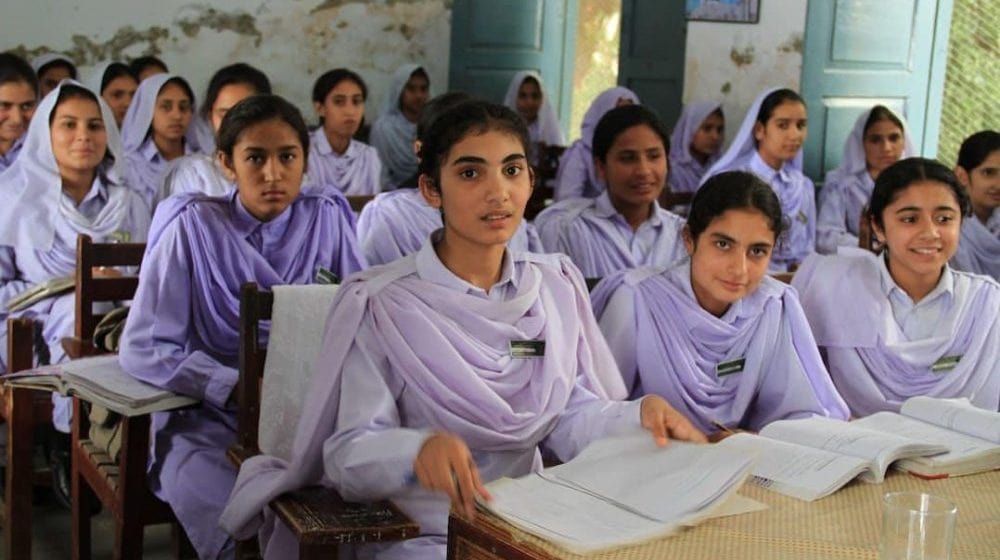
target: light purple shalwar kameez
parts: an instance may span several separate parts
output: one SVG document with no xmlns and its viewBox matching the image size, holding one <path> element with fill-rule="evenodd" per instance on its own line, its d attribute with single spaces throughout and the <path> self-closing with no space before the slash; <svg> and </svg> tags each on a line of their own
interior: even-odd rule
<svg viewBox="0 0 1000 560">
<path fill-rule="evenodd" d="M 309 184 L 321 184 L 332 185 L 346 195 L 375 195 L 381 191 L 382 164 L 375 148 L 357 140 L 351 140 L 346 151 L 342 155 L 334 152 L 322 126 L 310 134 L 310 151 L 308 165 Z"/>
<path fill-rule="evenodd" d="M 235 184 L 226 177 L 216 160 L 208 155 L 200 154 L 191 154 L 170 162 L 166 170 L 154 203 L 154 207 L 167 198 L 176 194 L 197 193 L 204 194 L 211 197 L 226 196 L 235 190 Z"/>
<path fill-rule="evenodd" d="M 233 541 L 216 523 L 237 475 L 225 454 L 236 438 L 236 410 L 229 400 L 237 381 L 239 294 L 241 284 L 252 281 L 266 289 L 273 285 L 313 283 L 319 266 L 343 277 L 362 268 L 353 231 L 353 217 L 344 197 L 332 189 L 307 189 L 280 215 L 268 222 L 260 222 L 247 211 L 236 194 L 214 198 L 197 195 L 172 196 L 158 209 L 140 276 L 139 286 L 122 339 L 120 359 L 123 368 L 135 377 L 156 386 L 203 400 L 199 406 L 153 415 L 153 437 L 149 476 L 154 494 L 169 503 L 201 558 L 231 557 Z"/>
<path fill-rule="evenodd" d="M 9 149 L 4 153 L 0 155 L 0 173 L 1 173 L 11 166 L 17 158 L 23 146 L 24 136 L 24 135 L 15 140 L 10 149 Z"/>
<path fill-rule="evenodd" d="M 606 186 L 602 180 L 597 177 L 592 152 L 593 136 L 598 123 L 605 114 L 616 107 L 621 100 L 628 100 L 635 104 L 640 103 L 638 96 L 628 88 L 617 86 L 605 90 L 594 99 L 584 116 L 581 126 L 581 137 L 570 145 L 560 157 L 559 164 L 554 186 L 554 199 L 558 201 L 580 197 L 593 198 L 606 190 Z"/>
<path fill-rule="evenodd" d="M 506 252 L 500 279 L 488 292 L 459 279 L 440 262 L 430 241 L 416 254 L 350 278 L 336 296 L 317 370 L 296 435 L 290 464 L 264 455 L 245 464 L 222 521 L 225 527 L 244 538 L 260 530 L 265 559 L 296 558 L 289 531 L 265 507 L 272 495 L 314 482 L 334 485 L 349 500 L 391 499 L 420 525 L 422 535 L 409 541 L 369 546 L 357 551 L 362 558 L 422 560 L 442 560 L 445 556 L 449 502 L 445 495 L 428 492 L 415 484 L 412 465 L 423 443 L 436 431 L 454 432 L 469 445 L 483 480 L 519 476 L 541 469 L 540 446 L 566 461 L 592 440 L 639 427 L 639 402 L 617 402 L 626 393 L 617 369 L 593 317 L 582 277 L 565 256 Z M 528 359 L 510 356 L 510 341 L 545 340 L 544 357 Z"/>
<path fill-rule="evenodd" d="M 951 261 L 951 265 L 958 270 L 987 275 L 1000 282 L 1000 209 L 995 209 L 987 223 L 983 223 L 975 216 L 967 216 L 962 218 L 961 235 L 958 248 Z"/>
<path fill-rule="evenodd" d="M 66 359 L 60 340 L 73 334 L 75 322 L 75 305 L 73 292 L 40 301 L 21 311 L 9 313 L 3 303 L 21 292 L 52 279 L 74 275 L 76 268 L 76 247 L 78 234 L 87 234 L 96 242 L 143 241 L 149 228 L 149 216 L 144 204 L 122 181 L 122 148 L 112 112 L 103 101 L 99 102 L 107 133 L 107 149 L 115 162 L 101 164 L 89 191 L 78 205 L 63 190 L 58 166 L 52 152 L 49 119 L 63 85 L 78 83 L 66 80 L 42 100 L 25 136 L 24 150 L 14 164 L 0 175 L 0 191 L 5 193 L 5 203 L 0 206 L 0 372 L 6 372 L 7 350 L 7 319 L 11 317 L 31 318 L 42 323 L 42 333 L 48 352 L 48 363 L 56 363 Z M 71 400 L 55 396 L 53 422 L 60 431 L 68 432 L 71 415 Z"/>
<path fill-rule="evenodd" d="M 681 236 L 685 220 L 653 203 L 653 214 L 635 231 L 612 205 L 608 193 L 604 192 L 592 199 L 582 198 L 562 201 L 547 208 L 535 218 L 535 224 L 547 252 L 560 252 L 569 256 L 586 278 L 602 278 L 622 270 L 646 265 L 665 267 L 684 257 L 686 253 Z"/>
<path fill-rule="evenodd" d="M 652 393 L 661 396 L 705 433 L 719 431 L 713 423 L 756 431 L 774 420 L 822 415 L 846 420 L 848 407 L 835 388 L 822 361 L 794 289 L 765 275 L 755 291 L 731 305 L 720 318 L 703 309 L 692 292 L 690 260 L 684 260 L 667 269 L 647 267 L 621 272 L 604 280 L 592 293 L 595 313 L 633 398 Z"/>
<path fill-rule="evenodd" d="M 425 244 L 431 233 L 442 227 L 441 211 L 428 205 L 418 189 L 401 188 L 396 190 L 380 194 L 363 208 L 357 224 L 357 234 L 362 254 L 370 266 L 387 263 L 416 252 Z M 545 252 L 534 226 L 523 220 L 514 235 L 508 243 L 508 247 L 514 252 Z"/>
<path fill-rule="evenodd" d="M 921 395 L 943 398 L 968 397 L 975 406 L 1000 412 L 1000 284 L 988 277 L 954 270 L 946 266 L 936 287 L 916 304 L 892 279 L 883 257 L 861 249 L 841 247 L 836 255 L 810 257 L 794 277 L 793 286 L 799 290 L 803 307 L 818 344 L 825 356 L 832 379 L 856 417 L 884 410 L 897 411 L 906 398 Z"/>
<path fill-rule="evenodd" d="M 864 126 L 872 111 L 863 111 L 856 121 L 845 143 L 843 157 L 839 166 L 827 173 L 823 186 L 819 193 L 816 247 L 817 252 L 824 254 L 834 254 L 839 246 L 858 247 L 861 210 L 868 205 L 874 186 L 874 181 L 868 171 L 864 147 Z M 904 124 L 904 149 L 900 158 L 906 158 L 917 155 L 905 126 L 905 121 L 897 115 Z"/>
</svg>

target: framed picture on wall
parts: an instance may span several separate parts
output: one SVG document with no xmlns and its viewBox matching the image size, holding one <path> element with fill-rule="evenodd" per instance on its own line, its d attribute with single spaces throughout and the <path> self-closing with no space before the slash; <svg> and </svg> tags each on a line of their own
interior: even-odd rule
<svg viewBox="0 0 1000 560">
<path fill-rule="evenodd" d="M 686 0 L 686 18 L 691 21 L 710 21 L 740 23 L 757 23 L 759 19 L 759 8 L 760 0 Z"/>
</svg>

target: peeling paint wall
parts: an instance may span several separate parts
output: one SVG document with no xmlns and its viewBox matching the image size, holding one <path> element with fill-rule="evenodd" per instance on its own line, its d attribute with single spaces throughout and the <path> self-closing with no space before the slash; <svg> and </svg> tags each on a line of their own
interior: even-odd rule
<svg viewBox="0 0 1000 560">
<path fill-rule="evenodd" d="M 800 0 L 765 0 L 761 3 L 761 12 L 758 24 L 740 24 L 694 21 L 688 22 L 684 92 L 684 101 L 721 100 L 727 118 L 726 137 L 727 144 L 737 131 L 746 111 L 760 91 L 774 85 L 799 89 L 807 2 Z"/>
<path fill-rule="evenodd" d="M 6 24 L 0 38 L 0 51 L 13 50 L 29 58 L 51 51 L 66 54 L 78 62 L 84 80 L 98 63 L 112 59 L 121 60 L 145 54 L 159 55 L 174 72 L 186 77 L 200 98 L 212 73 L 223 65 L 239 61 L 248 62 L 268 73 L 275 91 L 297 104 L 311 123 L 315 118 L 311 103 L 311 88 L 317 76 L 330 69 L 345 66 L 359 72 L 369 84 L 368 116 L 375 117 L 394 71 L 401 64 L 415 62 L 424 65 L 430 75 L 433 91 L 441 92 L 447 83 L 452 0 L 254 0 L 216 0 L 210 4 L 176 0 L 143 3 L 142 8 L 128 0 L 34 0 L 13 3 L 3 11 Z"/>
</svg>

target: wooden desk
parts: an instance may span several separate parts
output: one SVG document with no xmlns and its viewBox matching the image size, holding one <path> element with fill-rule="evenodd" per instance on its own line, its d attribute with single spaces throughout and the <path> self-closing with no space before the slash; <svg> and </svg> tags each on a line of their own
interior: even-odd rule
<svg viewBox="0 0 1000 560">
<path fill-rule="evenodd" d="M 456 517 L 449 519 L 448 560 L 574 560 L 585 558 L 589 560 L 738 559 L 877 559 L 881 527 L 881 497 L 885 492 L 902 491 L 926 492 L 948 498 L 958 505 L 957 527 L 952 560 L 1000 559 L 1000 470 L 989 473 L 951 479 L 928 481 L 893 471 L 882 485 L 873 485 L 855 481 L 835 494 L 811 503 L 796 500 L 748 484 L 740 493 L 769 505 L 768 510 L 726 518 L 714 519 L 672 537 L 637 546 L 585 557 L 567 553 L 488 514 L 480 514 L 472 524 Z"/>
</svg>

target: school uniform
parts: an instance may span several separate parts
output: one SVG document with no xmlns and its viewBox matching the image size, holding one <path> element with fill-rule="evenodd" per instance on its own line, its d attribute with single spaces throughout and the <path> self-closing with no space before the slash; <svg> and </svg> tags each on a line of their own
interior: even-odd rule
<svg viewBox="0 0 1000 560">
<path fill-rule="evenodd" d="M 265 510 L 270 496 L 317 481 L 333 485 L 349 500 L 391 499 L 420 526 L 420 536 L 412 540 L 363 547 L 358 556 L 383 559 L 439 559 L 445 556 L 449 502 L 445 495 L 424 490 L 416 482 L 411 466 L 425 441 L 436 431 L 452 432 L 468 444 L 483 480 L 527 474 L 542 469 L 540 446 L 566 461 L 594 439 L 639 426 L 639 403 L 611 401 L 625 396 L 619 374 L 593 318 L 583 280 L 566 257 L 506 251 L 499 281 L 487 292 L 455 276 L 440 262 L 430 240 L 418 253 L 352 277 L 338 292 L 327 324 L 339 326 L 327 331 L 319 362 L 329 364 L 329 375 L 315 377 L 298 427 L 291 463 L 260 455 L 246 463 L 221 523 L 242 538 L 260 530 L 265 558 L 294 558 L 297 550 L 289 544 L 290 533 Z M 528 359 L 512 354 L 511 344 L 543 339 L 545 346 L 531 345 L 537 357 Z M 358 333 L 345 345 L 344 333 Z"/>
<path fill-rule="evenodd" d="M 170 196 L 181 194 L 202 194 L 212 197 L 225 196 L 235 191 L 237 185 L 226 177 L 216 160 L 210 156 L 202 154 L 191 154 L 175 160 L 168 164 L 156 196 L 154 200 L 154 207 Z"/>
<path fill-rule="evenodd" d="M 286 210 L 269 222 L 260 222 L 245 208 L 235 192 L 223 198 L 188 195 L 170 197 L 158 209 L 129 319 L 121 339 L 120 363 L 127 372 L 144 382 L 202 400 L 197 407 L 152 415 L 152 454 L 149 466 L 150 487 L 155 494 L 170 505 L 202 559 L 231 556 L 233 541 L 217 526 L 217 520 L 237 474 L 224 454 L 236 439 L 236 408 L 229 400 L 238 379 L 238 349 L 239 295 L 241 284 L 252 281 L 266 289 L 274 285 L 312 283 L 320 267 L 342 277 L 362 268 L 363 262 L 356 252 L 352 213 L 343 197 L 331 189 L 306 188 Z"/>
<path fill-rule="evenodd" d="M 702 179 L 702 185 L 713 176 L 723 172 L 736 170 L 751 172 L 770 185 L 778 197 L 782 208 L 783 220 L 788 228 L 779 238 L 772 253 L 770 271 L 785 272 L 800 264 L 810 254 L 814 252 L 816 243 L 816 214 L 815 191 L 813 182 L 802 173 L 802 150 L 791 160 L 784 162 L 780 169 L 775 170 L 764 162 L 757 151 L 753 131 L 762 102 L 774 89 L 761 93 L 747 112 L 739 131 L 727 151 L 709 170 Z"/>
<path fill-rule="evenodd" d="M 418 189 L 410 188 L 401 188 L 394 191 L 379 194 L 364 207 L 358 220 L 357 231 L 361 251 L 369 265 L 385 264 L 418 251 L 426 242 L 431 233 L 443 226 L 440 210 L 429 206 Z M 534 226 L 523 219 L 514 235 L 508 243 L 508 247 L 514 252 L 545 252 Z"/>
<path fill-rule="evenodd" d="M 719 158 L 721 154 L 713 154 L 703 163 L 693 156 L 690 149 L 694 137 L 707 117 L 717 110 L 721 110 L 721 103 L 708 101 L 706 102 L 694 102 L 686 104 L 672 132 L 670 142 L 668 183 L 671 191 L 676 193 L 687 192 L 696 192 L 705 173 Z"/>
<path fill-rule="evenodd" d="M 578 197 L 593 198 L 606 190 L 606 185 L 596 174 L 592 149 L 594 133 L 598 123 L 605 114 L 616 107 L 619 99 L 627 99 L 636 104 L 640 103 L 638 96 L 626 87 L 617 86 L 605 90 L 594 99 L 584 116 L 581 126 L 581 136 L 566 149 L 560 158 L 554 185 L 554 200 L 559 201 Z"/>
<path fill-rule="evenodd" d="M 602 281 L 592 294 L 596 316 L 633 399 L 650 393 L 660 395 L 705 433 L 719 431 L 715 424 L 758 431 L 772 421 L 823 415 L 846 420 L 849 410 L 829 378 L 793 288 L 766 276 L 752 293 L 732 304 L 720 318 L 701 308 L 692 289 L 690 260 L 684 260 L 668 268 L 645 267 L 621 272 Z"/>
<path fill-rule="evenodd" d="M 556 110 L 549 97 L 539 73 L 533 70 L 526 70 L 515 73 L 510 82 L 504 97 L 503 104 L 517 113 L 517 103 L 518 93 L 523 82 L 529 77 L 535 80 L 542 95 L 542 102 L 535 120 L 527 125 L 530 140 L 533 145 L 540 143 L 547 145 L 564 146 L 566 142 Z"/>
<path fill-rule="evenodd" d="M 681 234 L 685 221 L 681 218 L 652 202 L 652 215 L 635 231 L 612 204 L 608 194 L 605 192 L 592 199 L 582 198 L 562 201 L 551 206 L 537 216 L 534 222 L 547 252 L 559 252 L 567 254 L 586 278 L 601 278 L 622 270 L 646 265 L 655 266 L 666 266 L 684 257 L 686 253 Z"/>
<path fill-rule="evenodd" d="M 383 190 L 390 190 L 417 172 L 417 161 L 413 146 L 416 136 L 416 123 L 408 120 L 403 114 L 399 106 L 400 97 L 413 72 L 422 68 L 419 64 L 407 64 L 398 68 L 394 75 L 384 103 L 382 112 L 376 119 L 372 125 L 369 138 L 372 147 L 376 149 L 382 165 L 382 173 L 381 182 Z"/>
<path fill-rule="evenodd" d="M 153 139 L 151 129 L 157 96 L 168 80 L 177 77 L 172 74 L 163 73 L 151 76 L 140 83 L 122 123 L 122 137 L 125 151 L 127 180 L 129 185 L 147 205 L 151 213 L 155 210 L 163 179 L 169 163 L 160 153 Z M 200 152 L 192 126 L 185 132 L 184 149 L 185 156 Z M 195 110 L 192 99 L 192 111 Z"/>
<path fill-rule="evenodd" d="M 374 195 L 381 192 L 382 165 L 375 148 L 357 140 L 351 140 L 346 151 L 342 155 L 334 152 L 323 128 L 319 127 L 310 134 L 310 152 L 307 171 L 310 184 L 321 184 L 332 185 L 346 195 Z"/>
<path fill-rule="evenodd" d="M 920 395 L 944 398 L 967 397 L 977 406 L 996 411 L 1000 405 L 1000 284 L 987 277 L 953 270 L 946 266 L 936 287 L 916 304 L 893 280 L 882 257 L 859 249 L 841 248 L 837 255 L 811 257 L 795 275 L 793 286 L 800 292 L 802 304 L 818 344 L 825 356 L 832 379 L 856 417 L 884 410 L 896 411 L 907 398 Z"/>
<path fill-rule="evenodd" d="M 73 292 L 44 299 L 21 311 L 11 313 L 2 304 L 26 290 L 50 280 L 75 274 L 77 237 L 86 233 L 96 242 L 129 241 L 142 242 L 149 227 L 149 216 L 144 204 L 122 181 L 122 148 L 116 127 L 107 126 L 107 150 L 114 159 L 101 164 L 90 188 L 79 205 L 64 192 L 58 166 L 51 150 L 50 117 L 61 89 L 61 85 L 42 100 L 25 136 L 24 151 L 14 164 L 0 175 L 0 190 L 6 193 L 6 203 L 0 206 L 0 372 L 6 372 L 7 318 L 26 317 L 41 322 L 45 356 L 40 357 L 42 363 L 56 363 L 66 359 L 60 340 L 73 334 L 75 322 L 75 301 Z M 68 432 L 71 408 L 69 399 L 57 398 L 53 421 L 60 431 Z M 113 114 L 103 101 L 99 101 L 103 121 L 113 123 Z"/>
<path fill-rule="evenodd" d="M 872 111 L 868 110 L 862 113 L 856 121 L 845 143 L 843 157 L 839 166 L 827 173 L 823 186 L 819 194 L 819 212 L 817 224 L 816 251 L 825 254 L 834 254 L 839 246 L 857 247 L 859 243 L 860 219 L 861 211 L 868 205 L 874 186 L 874 181 L 868 171 L 864 148 L 864 127 Z M 901 158 L 907 158 L 917 155 L 908 133 L 904 127 L 904 148 Z M 905 122 L 898 115 L 900 122 Z"/>
<path fill-rule="evenodd" d="M 989 276 L 996 280 L 1000 280 L 1000 209 L 995 209 L 987 223 L 983 223 L 975 216 L 965 216 L 962 220 L 961 235 L 958 248 L 951 261 L 951 265 L 957 270 L 972 272 Z"/>
</svg>

